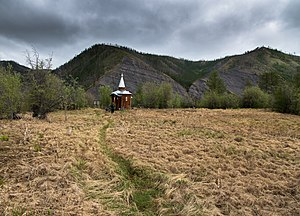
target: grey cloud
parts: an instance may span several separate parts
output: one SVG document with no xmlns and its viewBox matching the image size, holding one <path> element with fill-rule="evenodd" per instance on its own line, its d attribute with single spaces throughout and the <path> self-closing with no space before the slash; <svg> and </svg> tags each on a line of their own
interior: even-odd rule
<svg viewBox="0 0 300 216">
<path fill-rule="evenodd" d="M 281 40 L 287 36 L 286 32 L 291 32 L 299 36 L 300 4 L 297 0 L 279 0 L 275 2 L 271 0 L 228 0 L 224 1 L 218 0 L 138 0 L 51 0 L 36 1 L 26 0 L 18 0 L 10 1 L 0 0 L 1 5 L 0 12 L 0 37 L 6 38 L 19 44 L 36 45 L 39 50 L 59 53 L 61 63 L 68 60 L 69 56 L 73 56 L 80 50 L 88 48 L 84 46 L 105 42 L 116 43 L 146 52 L 152 52 L 191 59 L 210 58 L 217 58 L 223 55 L 244 51 L 263 45 L 273 45 L 277 48 L 284 49 L 275 45 L 286 46 Z M 272 23 L 276 25 L 276 29 L 268 29 Z M 296 37 L 289 36 L 292 42 Z"/>
<path fill-rule="evenodd" d="M 104 1 L 92 8 L 84 8 L 82 14 L 86 11 L 92 12 L 93 16 L 89 16 L 85 19 L 83 18 L 82 22 L 84 23 L 85 31 L 91 33 L 91 36 L 108 39 L 108 38 L 115 39 L 125 38 L 129 40 L 133 40 L 137 43 L 159 43 L 168 39 L 172 33 L 184 23 L 184 22 L 191 21 L 191 17 L 189 15 L 187 6 L 183 5 L 177 5 L 170 3 L 150 3 L 146 1 L 122 1 L 121 5 L 118 1 Z"/>
<path fill-rule="evenodd" d="M 79 27 L 74 25 L 66 20 L 58 14 L 46 8 L 37 7 L 33 4 L 26 4 L 25 5 L 26 1 L 5 1 L 1 2 L 0 15 L 0 23 L 1 35 L 9 38 L 13 38 L 17 40 L 34 44 L 46 46 L 52 46 L 58 43 L 66 42 L 68 40 L 75 34 L 79 31 Z"/>
<path fill-rule="evenodd" d="M 282 12 L 282 15 L 284 23 L 289 27 L 300 29 L 300 1 L 296 0 L 293 0 L 289 2 Z"/>
</svg>

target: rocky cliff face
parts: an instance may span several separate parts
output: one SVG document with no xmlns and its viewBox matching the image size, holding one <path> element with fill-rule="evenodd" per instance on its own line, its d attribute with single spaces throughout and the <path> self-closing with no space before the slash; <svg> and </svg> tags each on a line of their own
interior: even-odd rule
<svg viewBox="0 0 300 216">
<path fill-rule="evenodd" d="M 142 85 L 147 82 L 150 82 L 159 84 L 165 82 L 169 83 L 172 85 L 174 92 L 179 94 L 185 97 L 189 97 L 189 96 L 185 88 L 184 88 L 170 77 L 163 73 L 156 70 L 152 67 L 144 62 L 136 58 L 132 57 L 127 57 L 127 56 L 123 58 L 121 63 L 117 65 L 113 69 L 102 76 L 96 81 L 94 86 L 87 91 L 98 97 L 98 91 L 99 87 L 104 85 L 108 85 L 114 90 L 118 88 L 121 73 L 125 74 L 124 75 L 124 79 L 127 89 L 133 93 L 137 91 L 138 87 Z"/>
<path fill-rule="evenodd" d="M 243 91 L 247 84 L 251 83 L 253 85 L 257 85 L 259 77 L 258 75 L 250 71 L 232 70 L 228 70 L 230 71 L 221 71 L 220 70 L 219 75 L 224 82 L 228 91 L 237 95 L 241 96 Z M 208 77 L 205 78 L 197 80 L 193 83 L 189 89 L 189 95 L 193 98 L 197 100 L 201 99 L 206 91 L 208 90 L 208 88 L 206 84 Z"/>
<path fill-rule="evenodd" d="M 259 78 L 257 74 L 245 71 L 237 70 L 230 70 L 232 71 L 222 72 L 221 71 L 220 76 L 223 80 L 226 86 L 228 91 L 230 92 L 241 96 L 243 91 L 247 84 L 247 83 L 251 83 L 253 85 L 257 85 L 258 79 Z"/>
<path fill-rule="evenodd" d="M 194 99 L 198 100 L 202 98 L 204 94 L 208 89 L 207 84 L 206 86 L 207 79 L 200 79 L 198 80 L 197 80 L 193 83 L 189 89 L 189 95 Z"/>
</svg>

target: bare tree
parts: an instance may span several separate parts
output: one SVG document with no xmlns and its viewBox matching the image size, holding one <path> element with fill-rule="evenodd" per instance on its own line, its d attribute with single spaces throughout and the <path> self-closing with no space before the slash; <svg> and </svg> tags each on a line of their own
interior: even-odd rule
<svg viewBox="0 0 300 216">
<path fill-rule="evenodd" d="M 26 63 L 30 66 L 32 70 L 51 70 L 52 66 L 52 62 L 53 58 L 52 59 L 53 53 L 50 54 L 48 58 L 44 59 L 41 59 L 39 54 L 35 47 L 32 47 L 32 51 L 31 52 L 27 50 L 26 51 Z"/>
</svg>

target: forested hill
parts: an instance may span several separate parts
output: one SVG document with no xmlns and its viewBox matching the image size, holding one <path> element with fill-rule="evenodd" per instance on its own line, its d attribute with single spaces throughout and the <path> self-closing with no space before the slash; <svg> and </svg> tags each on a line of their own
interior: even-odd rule
<svg viewBox="0 0 300 216">
<path fill-rule="evenodd" d="M 158 83 L 165 82 L 170 82 L 173 86 L 175 91 L 187 97 L 187 93 L 195 98 L 200 98 L 206 88 L 206 80 L 210 73 L 215 70 L 219 72 L 220 76 L 224 80 L 228 90 L 239 95 L 247 83 L 257 84 L 258 79 L 260 74 L 267 72 L 278 72 L 284 79 L 290 79 L 300 65 L 300 57 L 284 53 L 280 51 L 264 47 L 258 48 L 240 55 L 230 56 L 221 59 L 210 61 L 192 61 L 166 56 L 162 56 L 151 54 L 141 53 L 129 48 L 120 46 L 103 45 L 95 45 L 85 50 L 68 62 L 57 69 L 56 72 L 63 77 L 67 75 L 71 75 L 79 78 L 79 82 L 94 93 L 100 85 L 110 85 L 113 89 L 117 86 L 121 73 L 123 73 L 128 89 L 135 92 L 140 84 L 147 82 L 154 82 Z"/>
<path fill-rule="evenodd" d="M 71 75 L 78 78 L 79 83 L 87 90 L 96 96 L 100 85 L 110 85 L 114 90 L 117 86 L 120 78 L 120 74 L 123 73 L 127 88 L 134 93 L 143 83 L 150 82 L 160 83 L 165 82 L 171 83 L 175 92 L 185 97 L 191 96 L 196 99 L 199 99 L 207 89 L 206 82 L 209 75 L 212 71 L 218 71 L 221 77 L 224 81 L 228 91 L 240 95 L 247 84 L 257 84 L 260 75 L 269 72 L 276 72 L 284 79 L 290 80 L 300 65 L 300 57 L 293 55 L 284 53 L 280 51 L 264 47 L 258 48 L 240 55 L 236 55 L 210 61 L 191 61 L 167 56 L 163 56 L 152 54 L 142 53 L 126 47 L 101 44 L 97 44 L 83 51 L 68 62 L 53 71 L 63 78 Z M 15 70 L 21 73 L 29 69 L 20 65 L 12 61 L 11 63 Z M 7 65 L 7 62 L 0 62 L 3 66 Z"/>
<path fill-rule="evenodd" d="M 0 66 L 5 67 L 3 68 L 7 68 L 10 64 L 11 65 L 13 69 L 17 72 L 21 73 L 22 74 L 26 73 L 29 69 L 28 67 L 21 65 L 14 61 L 0 61 Z"/>
</svg>

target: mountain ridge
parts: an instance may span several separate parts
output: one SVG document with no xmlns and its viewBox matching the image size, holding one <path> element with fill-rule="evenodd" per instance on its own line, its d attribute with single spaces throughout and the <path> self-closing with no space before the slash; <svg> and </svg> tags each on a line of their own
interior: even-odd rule
<svg viewBox="0 0 300 216">
<path fill-rule="evenodd" d="M 277 71 L 286 79 L 291 79 L 292 75 L 296 72 L 296 68 L 300 66 L 300 57 L 284 53 L 277 50 L 265 47 L 259 47 L 251 51 L 248 51 L 243 54 L 230 56 L 210 61 L 193 61 L 166 56 L 144 53 L 125 47 L 97 44 L 85 50 L 68 62 L 60 67 L 57 71 L 65 71 L 59 75 L 69 74 L 78 76 L 78 74 L 86 76 L 79 72 L 88 73 L 90 78 L 93 77 L 93 83 L 86 80 L 83 82 L 88 89 L 92 90 L 93 94 L 97 96 L 96 89 L 101 85 L 109 85 L 115 89 L 120 75 L 123 72 L 128 87 L 131 91 L 135 92 L 141 83 L 150 82 L 154 82 L 158 83 L 165 82 L 170 82 L 176 92 L 185 97 L 191 97 L 195 99 L 200 99 L 207 88 L 206 81 L 209 75 L 212 71 L 217 70 L 224 81 L 227 89 L 231 92 L 240 96 L 247 83 L 257 84 L 260 75 L 266 72 Z M 88 67 L 77 67 L 84 58 L 86 62 L 82 64 L 88 64 Z"/>
<path fill-rule="evenodd" d="M 21 74 L 23 74 L 30 70 L 31 69 L 18 63 L 12 60 L 3 60 L 1 61 L 0 62 L 0 66 L 5 67 L 3 68 L 7 68 L 9 64 L 10 65 L 11 65 L 13 69 L 17 72 Z"/>
<path fill-rule="evenodd" d="M 287 54 L 277 50 L 265 47 L 258 47 L 252 51 L 248 51 L 243 54 L 235 55 L 209 61 L 194 61 L 167 56 L 139 52 L 133 49 L 124 46 L 100 44 L 96 44 L 84 50 L 73 58 L 53 71 L 61 77 L 65 78 L 71 75 L 78 78 L 79 83 L 96 98 L 99 97 L 98 92 L 99 86 L 108 85 L 115 90 L 120 78 L 120 74 L 123 73 L 126 84 L 129 90 L 135 93 L 140 86 L 146 82 L 154 82 L 158 84 L 164 82 L 170 82 L 175 92 L 186 98 L 201 99 L 204 93 L 207 89 L 206 82 L 209 76 L 212 71 L 218 71 L 226 86 L 229 91 L 238 95 L 241 95 L 244 88 L 249 82 L 256 85 L 261 74 L 268 72 L 278 72 L 284 79 L 289 80 L 300 66 L 300 57 L 295 55 Z"/>
</svg>

